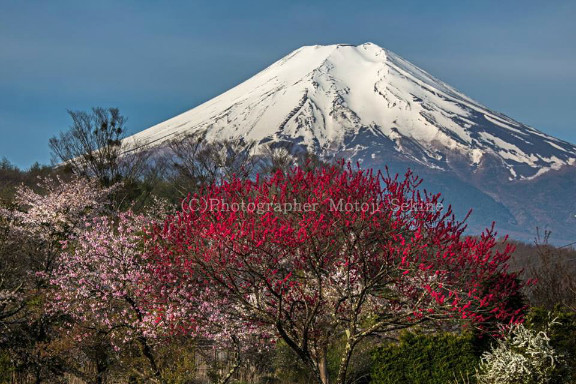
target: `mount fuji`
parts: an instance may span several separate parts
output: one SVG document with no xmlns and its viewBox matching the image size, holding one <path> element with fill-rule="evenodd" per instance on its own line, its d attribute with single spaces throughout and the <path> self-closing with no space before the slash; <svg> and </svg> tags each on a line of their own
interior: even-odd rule
<svg viewBox="0 0 576 384">
<path fill-rule="evenodd" d="M 128 138 L 154 147 L 190 134 L 202 134 L 208 141 L 241 138 L 259 145 L 276 146 L 288 145 L 301 147 L 325 158 L 342 157 L 362 163 L 363 167 L 382 168 L 387 165 L 396 172 L 404 172 L 409 166 L 422 176 L 428 189 L 441 192 L 455 208 L 456 213 L 462 215 L 470 208 L 475 209 L 469 222 L 471 230 L 478 230 L 496 220 L 500 229 L 519 238 L 530 239 L 537 228 L 550 230 L 557 242 L 576 241 L 576 147 L 489 109 L 397 55 L 372 43 L 359 45 L 306 46 L 296 50 L 239 85 L 197 107 Z"/>
</svg>

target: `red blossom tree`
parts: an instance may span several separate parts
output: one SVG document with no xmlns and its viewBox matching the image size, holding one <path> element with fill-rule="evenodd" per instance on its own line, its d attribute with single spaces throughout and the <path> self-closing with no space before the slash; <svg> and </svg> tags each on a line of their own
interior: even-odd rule
<svg viewBox="0 0 576 384">
<path fill-rule="evenodd" d="M 489 229 L 479 238 L 464 237 L 464 224 L 456 221 L 449 207 L 442 209 L 440 196 L 418 190 L 420 180 L 409 171 L 403 179 L 369 171 L 355 170 L 348 166 L 306 171 L 297 167 L 286 173 L 279 171 L 270 177 L 253 181 L 236 179 L 212 185 L 183 203 L 182 211 L 169 218 L 148 237 L 157 280 L 165 282 L 164 294 L 157 297 L 158 303 L 180 302 L 178 316 L 158 309 L 158 321 L 180 324 L 211 324 L 242 336 L 242 328 L 265 334 L 278 335 L 295 352 L 312 372 L 318 383 L 328 383 L 326 356 L 328 346 L 343 338 L 345 345 L 341 357 L 337 382 L 345 384 L 349 363 L 356 346 L 366 337 L 383 334 L 431 321 L 462 319 L 480 324 L 490 321 L 517 322 L 521 312 L 508 306 L 508 298 L 517 294 L 520 287 L 516 276 L 507 272 L 507 263 L 512 250 L 509 245 L 504 251 L 494 251 L 495 233 Z M 204 288 L 207 294 L 197 295 Z"/>
</svg>

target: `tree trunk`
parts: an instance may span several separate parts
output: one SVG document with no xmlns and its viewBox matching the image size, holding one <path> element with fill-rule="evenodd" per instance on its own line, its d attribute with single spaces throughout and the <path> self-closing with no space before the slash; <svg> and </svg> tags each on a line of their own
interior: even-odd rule
<svg viewBox="0 0 576 384">
<path fill-rule="evenodd" d="M 322 384 L 329 384 L 329 379 L 327 363 L 327 350 L 323 349 L 320 354 L 318 362 L 318 368 Z"/>
<path fill-rule="evenodd" d="M 339 367 L 338 378 L 338 384 L 346 384 L 346 378 L 349 364 L 352 352 L 352 345 L 349 337 L 346 342 L 345 350 L 343 352 Z"/>
<path fill-rule="evenodd" d="M 106 373 L 107 369 L 107 366 L 106 359 L 100 360 L 102 359 L 97 359 L 96 364 L 96 381 L 95 379 L 96 384 L 103 384 L 104 382 L 104 377 Z"/>
<path fill-rule="evenodd" d="M 142 347 L 142 352 L 149 362 L 151 368 L 155 378 L 161 383 L 165 383 L 161 373 L 158 367 L 151 348 L 147 341 L 146 337 L 140 335 L 139 340 Z"/>
<path fill-rule="evenodd" d="M 241 354 L 239 341 L 237 337 L 236 336 L 232 336 L 232 340 L 234 345 L 234 361 L 227 374 L 225 377 L 223 377 L 219 384 L 227 384 L 232 378 L 235 372 L 239 369 L 241 361 L 240 362 L 241 356 Z"/>
</svg>

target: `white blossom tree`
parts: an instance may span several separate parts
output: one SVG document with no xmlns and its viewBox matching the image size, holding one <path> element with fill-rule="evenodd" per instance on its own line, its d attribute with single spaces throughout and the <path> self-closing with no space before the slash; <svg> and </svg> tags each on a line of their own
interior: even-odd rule
<svg viewBox="0 0 576 384">
<path fill-rule="evenodd" d="M 540 384 L 551 383 L 564 363 L 562 358 L 549 343 L 550 339 L 544 331 L 534 331 L 527 328 L 522 324 L 515 324 L 510 327 L 503 338 L 499 340 L 492 350 L 483 354 L 478 375 L 478 383 L 483 384 Z M 546 329 L 549 329 L 554 324 L 553 320 Z"/>
</svg>

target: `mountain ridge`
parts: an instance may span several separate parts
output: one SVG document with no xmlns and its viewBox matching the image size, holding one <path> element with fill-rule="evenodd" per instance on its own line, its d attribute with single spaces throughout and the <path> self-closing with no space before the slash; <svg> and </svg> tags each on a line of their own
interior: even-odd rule
<svg viewBox="0 0 576 384">
<path fill-rule="evenodd" d="M 226 138 L 241 137 L 264 142 L 297 139 L 314 152 L 351 150 L 342 139 L 348 131 L 363 128 L 377 130 L 395 143 L 396 150 L 432 166 L 438 165 L 436 160 L 447 150 L 456 150 L 467 155 L 472 165 L 488 152 L 501 158 L 510 172 L 510 179 L 521 179 L 535 177 L 548 170 L 576 164 L 576 146 L 543 133 L 487 108 L 395 54 L 371 43 L 355 46 L 351 45 L 309 46 L 299 48 L 239 85 L 195 108 L 137 134 L 135 138 L 156 142 L 164 140 L 176 134 L 191 133 L 204 129 L 208 138 L 217 136 Z M 420 153 L 403 152 L 403 142 L 412 141 L 408 147 L 419 147 Z"/>
<path fill-rule="evenodd" d="M 567 210 L 576 212 L 576 192 L 572 196 L 568 187 L 560 197 L 541 182 L 543 175 L 561 175 L 564 169 L 576 169 L 576 146 L 546 134 L 490 109 L 392 52 L 371 43 L 359 45 L 346 44 L 305 46 L 295 50 L 245 81 L 216 97 L 190 110 L 126 139 L 158 145 L 185 135 L 201 133 L 208 141 L 239 138 L 256 143 L 256 147 L 264 145 L 295 145 L 324 157 L 341 156 L 371 167 L 382 168 L 384 164 L 399 164 L 398 171 L 405 165 L 446 183 L 428 180 L 450 195 L 450 184 L 457 184 L 470 195 L 476 195 L 475 188 L 485 197 L 486 204 L 499 212 L 510 229 L 526 229 L 531 220 L 576 238 L 576 226 L 564 217 L 557 223 L 553 222 L 563 214 L 558 206 L 548 216 L 527 214 L 521 204 L 530 205 L 523 196 L 515 198 L 524 203 L 516 204 L 514 198 L 523 182 L 541 186 L 551 199 L 564 199 Z M 573 184 L 576 191 L 576 178 L 569 172 L 565 173 Z M 575 230 L 565 230 L 571 223 Z M 533 193 L 541 195 L 537 188 Z"/>
</svg>

